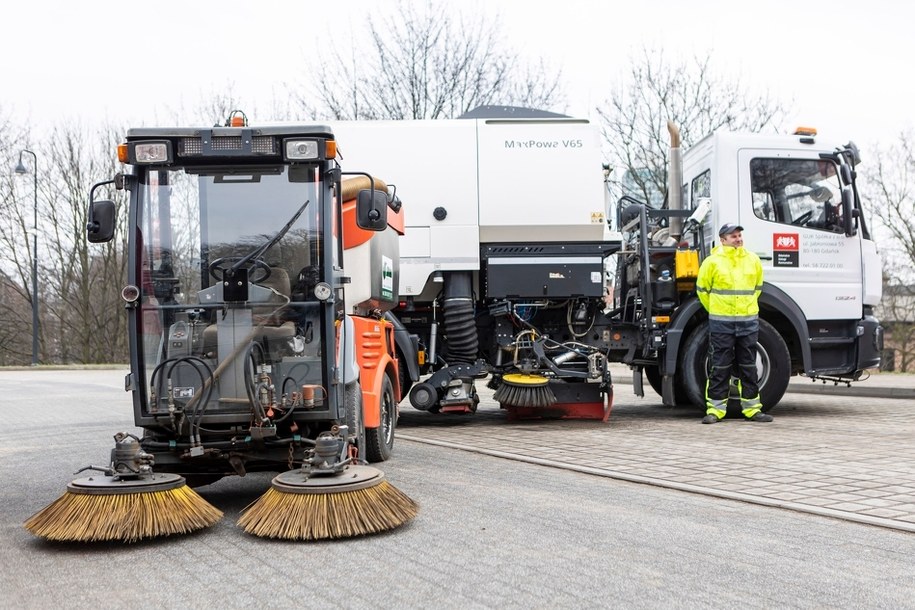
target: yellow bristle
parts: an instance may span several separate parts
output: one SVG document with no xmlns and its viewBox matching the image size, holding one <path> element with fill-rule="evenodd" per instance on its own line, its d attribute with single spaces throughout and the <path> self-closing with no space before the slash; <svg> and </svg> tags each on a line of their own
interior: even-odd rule
<svg viewBox="0 0 915 610">
<path fill-rule="evenodd" d="M 36 536 L 55 541 L 93 542 L 114 540 L 133 542 L 146 538 L 187 533 L 215 524 L 223 514 L 189 487 L 183 485 L 172 489 L 147 492 L 100 494 L 73 493 L 68 491 L 54 502 L 28 519 L 23 526 Z"/>
<path fill-rule="evenodd" d="M 314 540 L 344 538 L 380 532 L 398 527 L 416 516 L 419 507 L 414 501 L 383 479 L 379 484 L 363 489 L 322 493 L 289 493 L 272 488 L 245 509 L 237 523 L 249 534 L 261 537 L 295 540 Z"/>
</svg>

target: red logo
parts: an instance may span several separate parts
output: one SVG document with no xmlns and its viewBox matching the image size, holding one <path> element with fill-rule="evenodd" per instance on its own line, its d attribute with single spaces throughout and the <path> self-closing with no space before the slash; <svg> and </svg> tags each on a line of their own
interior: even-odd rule
<svg viewBox="0 0 915 610">
<path fill-rule="evenodd" d="M 773 250 L 778 251 L 799 251 L 799 235 L 795 233 L 775 233 L 773 236 Z"/>
</svg>

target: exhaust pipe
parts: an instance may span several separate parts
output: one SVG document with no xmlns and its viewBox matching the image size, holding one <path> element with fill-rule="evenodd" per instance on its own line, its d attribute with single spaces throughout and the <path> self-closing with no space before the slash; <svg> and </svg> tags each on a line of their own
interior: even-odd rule
<svg viewBox="0 0 915 610">
<path fill-rule="evenodd" d="M 682 164 L 680 144 L 681 144 L 679 127 L 668 119 L 667 126 L 671 139 L 668 173 L 668 209 L 673 210 L 683 210 L 681 189 L 682 179 Z M 671 217 L 669 225 L 669 234 L 678 243 L 683 233 L 683 219 L 679 217 Z"/>
</svg>

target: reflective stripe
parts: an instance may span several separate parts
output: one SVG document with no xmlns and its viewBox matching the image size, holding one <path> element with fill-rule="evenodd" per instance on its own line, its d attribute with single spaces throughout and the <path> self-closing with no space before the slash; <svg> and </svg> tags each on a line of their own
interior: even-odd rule
<svg viewBox="0 0 915 610">
<path fill-rule="evenodd" d="M 728 400 L 727 398 L 721 399 L 712 399 L 708 397 L 708 382 L 707 380 L 706 387 L 707 414 L 713 414 L 720 419 L 724 419 L 727 412 L 727 404 Z"/>
<path fill-rule="evenodd" d="M 757 289 L 742 290 L 738 289 L 719 289 L 713 288 L 704 291 L 713 294 L 732 296 L 752 296 L 756 294 Z"/>
<path fill-rule="evenodd" d="M 743 416 L 748 418 L 752 417 L 757 413 L 761 411 L 762 407 L 760 396 L 758 394 L 756 397 L 750 398 L 741 398 L 741 407 Z"/>
<path fill-rule="evenodd" d="M 711 320 L 714 320 L 726 322 L 735 321 L 752 321 L 758 319 L 758 314 L 745 315 L 741 316 L 737 316 L 715 315 L 711 314 L 707 317 Z"/>
<path fill-rule="evenodd" d="M 724 419 L 726 415 L 726 409 L 719 409 L 709 406 L 707 408 L 706 414 L 713 414 L 720 419 Z"/>
</svg>

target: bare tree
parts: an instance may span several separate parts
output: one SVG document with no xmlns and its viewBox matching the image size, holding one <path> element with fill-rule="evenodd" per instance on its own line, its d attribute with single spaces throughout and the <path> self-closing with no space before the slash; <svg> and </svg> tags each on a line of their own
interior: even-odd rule
<svg viewBox="0 0 915 610">
<path fill-rule="evenodd" d="M 875 151 L 875 168 L 870 174 L 864 190 L 876 216 L 875 233 L 890 238 L 880 240 L 882 254 L 884 261 L 884 295 L 881 305 L 881 323 L 885 326 L 887 346 L 897 352 L 898 370 L 905 372 L 915 365 L 915 273 L 915 226 L 911 223 L 915 215 L 915 136 L 910 130 L 900 134 L 897 140 L 886 148 Z"/>
<path fill-rule="evenodd" d="M 13 171 L 22 150 L 28 147 L 29 138 L 26 130 L 14 128 L 4 113 L 0 110 L 0 161 L 4 170 L 0 172 L 0 365 L 24 365 L 29 363 L 31 358 L 32 304 L 33 297 L 31 288 L 33 251 L 31 244 L 34 197 L 32 175 L 29 180 L 21 180 Z M 26 157 L 26 164 L 31 161 Z"/>
<path fill-rule="evenodd" d="M 770 128 L 785 114 L 785 108 L 767 95 L 750 93 L 738 79 L 729 79 L 716 73 L 712 68 L 710 56 L 668 61 L 663 52 L 644 48 L 631 59 L 631 67 L 627 77 L 610 99 L 597 111 L 603 122 L 603 133 L 611 158 L 611 166 L 624 169 L 613 181 L 620 188 L 625 175 L 628 188 L 623 193 L 648 202 L 666 197 L 669 142 L 666 124 L 669 119 L 679 126 L 684 149 L 720 127 L 757 132 Z"/>
<path fill-rule="evenodd" d="M 401 119 L 433 119 L 454 118 L 481 105 L 516 105 L 546 110 L 560 106 L 560 72 L 552 73 L 543 65 L 529 65 L 502 45 L 498 19 L 493 20 L 481 15 L 471 18 L 461 13 L 447 14 L 443 5 L 429 2 L 423 6 L 403 2 L 397 14 L 378 19 L 368 18 L 366 24 L 365 46 L 357 45 L 343 51 L 333 47 L 329 56 L 312 63 L 315 71 L 306 88 L 292 87 L 292 94 L 311 117 L 344 120 Z"/>
<path fill-rule="evenodd" d="M 265 119 L 259 105 L 252 100 L 243 100 L 232 92 L 235 88 L 234 83 L 228 81 L 222 89 L 201 97 L 196 103 L 190 106 L 181 106 L 170 109 L 170 120 L 176 125 L 212 126 L 217 127 L 225 126 L 230 115 L 234 112 L 244 116 L 254 122 Z M 284 118 L 282 112 L 278 117 L 275 110 L 269 117 L 276 120 Z"/>
<path fill-rule="evenodd" d="M 114 240 L 105 244 L 91 244 L 85 239 L 89 193 L 93 184 L 111 178 L 117 170 L 115 153 L 119 131 L 111 128 L 100 133 L 87 132 L 76 126 L 66 125 L 54 129 L 45 148 L 49 166 L 44 179 L 47 200 L 53 204 L 45 207 L 41 217 L 45 246 L 42 252 L 44 321 L 43 344 L 47 361 L 89 363 L 126 362 L 126 318 L 119 294 L 126 281 L 126 256 L 123 226 L 119 227 Z M 123 199 L 123 194 L 111 192 L 116 203 Z"/>
</svg>

